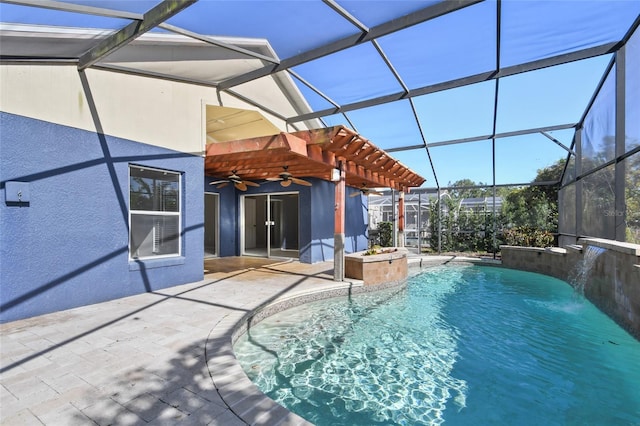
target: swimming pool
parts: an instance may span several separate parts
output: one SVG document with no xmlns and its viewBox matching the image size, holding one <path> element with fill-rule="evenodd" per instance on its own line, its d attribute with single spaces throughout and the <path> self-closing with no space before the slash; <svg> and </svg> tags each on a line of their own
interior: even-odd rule
<svg viewBox="0 0 640 426">
<path fill-rule="evenodd" d="M 406 288 L 311 303 L 276 314 L 254 326 L 235 343 L 236 355 L 248 376 L 272 399 L 317 425 L 430 424 L 509 424 L 528 425 L 607 424 L 639 424 L 640 418 L 640 343 L 563 282 L 547 276 L 495 267 L 458 265 L 432 268 L 410 279 Z"/>
</svg>

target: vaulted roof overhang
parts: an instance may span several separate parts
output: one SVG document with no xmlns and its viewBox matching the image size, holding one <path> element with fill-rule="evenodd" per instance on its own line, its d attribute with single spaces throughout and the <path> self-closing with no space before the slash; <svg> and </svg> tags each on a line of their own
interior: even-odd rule
<svg viewBox="0 0 640 426">
<path fill-rule="evenodd" d="M 327 128 L 294 132 L 233 141 L 213 143 L 207 145 L 205 163 L 205 173 L 210 176 L 225 178 L 234 172 L 243 179 L 257 181 L 278 176 L 286 165 L 289 173 L 298 178 L 312 177 L 327 180 L 331 180 L 333 170 L 342 166 L 346 175 L 346 185 L 359 188 L 387 187 L 406 192 L 412 187 L 420 187 L 426 179 L 412 171 L 383 150 L 352 130 L 340 125 Z"/>
</svg>

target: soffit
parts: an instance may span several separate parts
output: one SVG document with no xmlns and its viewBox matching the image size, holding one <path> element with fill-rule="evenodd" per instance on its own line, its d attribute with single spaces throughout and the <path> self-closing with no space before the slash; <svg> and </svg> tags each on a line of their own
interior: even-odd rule
<svg viewBox="0 0 640 426">
<path fill-rule="evenodd" d="M 206 110 L 206 127 L 207 143 L 216 143 L 270 135 L 276 134 L 281 131 L 261 114 L 257 111 L 252 111 L 235 108 L 207 105 Z"/>
</svg>

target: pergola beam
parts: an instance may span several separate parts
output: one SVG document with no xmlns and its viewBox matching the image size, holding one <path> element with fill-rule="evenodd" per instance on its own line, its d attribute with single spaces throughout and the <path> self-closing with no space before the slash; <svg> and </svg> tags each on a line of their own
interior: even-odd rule
<svg viewBox="0 0 640 426">
<path fill-rule="evenodd" d="M 112 53 L 125 46 L 133 40 L 152 29 L 196 2 L 198 0 L 165 0 L 145 13 L 142 20 L 136 20 L 117 32 L 99 42 L 99 43 L 84 54 L 79 58 L 78 69 L 83 70 L 93 65 Z"/>
</svg>

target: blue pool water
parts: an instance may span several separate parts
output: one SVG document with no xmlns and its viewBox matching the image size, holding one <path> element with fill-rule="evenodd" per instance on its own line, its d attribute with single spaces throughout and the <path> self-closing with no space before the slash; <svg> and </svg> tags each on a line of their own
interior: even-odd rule
<svg viewBox="0 0 640 426">
<path fill-rule="evenodd" d="M 246 373 L 268 396 L 317 425 L 611 425 L 640 425 L 640 343 L 561 281 L 541 275 L 493 267 L 453 266 L 433 268 L 411 279 L 407 288 L 312 303 L 279 313 L 258 324 L 236 342 L 235 352 Z"/>
</svg>

